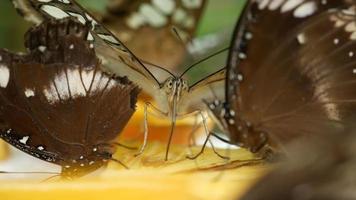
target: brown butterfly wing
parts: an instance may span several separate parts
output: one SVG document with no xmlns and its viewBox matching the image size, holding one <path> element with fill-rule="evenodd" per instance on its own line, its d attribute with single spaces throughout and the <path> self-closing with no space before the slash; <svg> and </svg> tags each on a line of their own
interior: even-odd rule
<svg viewBox="0 0 356 200">
<path fill-rule="evenodd" d="M 270 138 L 270 142 L 282 144 L 291 139 L 303 135 L 318 134 L 330 129 L 337 130 L 347 125 L 347 119 L 352 118 L 355 107 L 354 103 L 356 86 L 347 82 L 353 78 L 351 63 L 355 60 L 348 56 L 354 45 L 354 41 L 350 39 L 350 33 L 346 32 L 344 27 L 336 27 L 332 17 L 343 13 L 342 8 L 347 5 L 342 1 L 329 1 L 325 4 L 320 1 L 311 0 L 293 4 L 297 1 L 270 1 L 250 2 L 245 11 L 244 16 L 235 32 L 235 38 L 229 61 L 228 72 L 227 97 L 228 105 L 231 109 L 225 116 L 232 140 L 238 143 L 242 143 L 255 151 L 261 147 L 266 140 L 266 135 Z M 271 9 L 272 2 L 283 2 L 278 7 Z M 327 11 L 330 7 L 336 9 Z"/>
<path fill-rule="evenodd" d="M 12 144 L 18 143 L 24 136 L 28 140 L 21 146 L 15 146 L 32 155 L 36 147 L 40 152 L 38 158 L 44 159 L 42 152 L 54 154 L 57 159 L 51 161 L 62 166 L 70 167 L 72 171 L 80 171 L 84 174 L 103 165 L 103 160 L 108 159 L 107 155 L 111 155 L 114 150 L 111 145 L 132 115 L 135 109 L 136 98 L 138 91 L 137 87 L 125 78 L 113 78 L 100 70 L 100 65 L 90 44 L 84 40 L 88 32 L 88 28 L 70 19 L 59 21 L 49 21 L 30 31 L 27 35 L 27 46 L 31 51 L 28 55 L 19 56 L 6 52 L 2 52 L 2 57 L 7 57 L 2 64 L 7 67 L 10 77 L 8 85 L 1 90 L 1 116 L 3 123 L 1 137 Z M 6 133 L 10 129 L 10 133 Z"/>
<path fill-rule="evenodd" d="M 145 91 L 150 94 L 154 94 L 159 86 L 160 84 L 156 78 L 130 50 L 116 37 L 107 29 L 102 25 L 96 19 L 74 0 L 58 1 L 44 1 L 28 0 L 24 1 L 20 0 L 11 0 L 14 6 L 24 17 L 26 19 L 36 23 L 50 19 L 62 19 L 70 17 L 74 18 L 81 23 L 89 28 L 90 32 L 86 37 L 86 40 L 90 42 L 95 49 L 96 54 L 99 58 L 102 64 L 100 67 L 106 71 L 119 76 L 126 76 L 140 86 Z M 35 16 L 32 12 L 36 12 Z"/>
<path fill-rule="evenodd" d="M 193 38 L 206 2 L 205 0 L 192 1 L 178 0 L 159 1 L 141 0 L 136 0 L 132 1 L 126 0 L 112 0 L 108 7 L 108 13 L 103 18 L 102 23 L 108 27 L 140 58 L 163 67 L 174 68 L 181 64 L 186 53 L 184 47 L 173 29 L 176 28 L 184 43 Z M 149 14 L 151 10 L 154 14 Z"/>
</svg>

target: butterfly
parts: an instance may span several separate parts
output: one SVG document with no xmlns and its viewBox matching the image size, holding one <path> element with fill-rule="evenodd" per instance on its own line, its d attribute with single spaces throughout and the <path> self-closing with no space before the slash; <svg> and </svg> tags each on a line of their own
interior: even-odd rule
<svg viewBox="0 0 356 200">
<path fill-rule="evenodd" d="M 206 127 L 205 118 L 203 113 L 206 107 L 203 101 L 217 98 L 224 95 L 224 91 L 217 88 L 223 88 L 225 77 L 225 67 L 193 83 L 188 83 L 184 76 L 187 72 L 195 67 L 199 62 L 192 65 L 180 75 L 176 75 L 167 70 L 164 70 L 170 75 L 164 81 L 160 81 L 151 72 L 118 38 L 102 25 L 80 5 L 75 0 L 48 0 L 44 1 L 30 0 L 23 1 L 17 0 L 12 0 L 14 5 L 26 19 L 36 23 L 40 22 L 46 19 L 61 19 L 69 17 L 74 17 L 81 23 L 89 27 L 91 31 L 87 34 L 87 39 L 93 46 L 97 55 L 100 59 L 102 63 L 101 67 L 107 72 L 120 76 L 125 76 L 139 86 L 143 91 L 154 98 L 154 102 L 146 102 L 144 110 L 146 114 L 149 107 L 156 115 L 163 118 L 167 118 L 171 120 L 171 130 L 165 159 L 167 161 L 170 144 L 174 130 L 176 120 L 182 118 L 193 115 L 201 117 L 205 128 Z M 144 124 L 145 129 L 144 134 L 147 139 L 147 117 L 145 117 Z M 146 143 L 144 142 L 139 152 L 142 153 Z"/>
<path fill-rule="evenodd" d="M 183 60 L 187 59 L 185 45 L 193 38 L 206 4 L 206 0 L 196 0 L 192 1 L 182 0 L 170 0 L 164 1 L 152 0 L 118 0 L 110 0 L 107 11 L 100 18 L 101 23 L 107 27 L 141 59 L 155 64 L 159 66 L 164 66 L 172 70 L 182 64 Z"/>
<path fill-rule="evenodd" d="M 333 130 L 338 131 L 347 127 L 355 120 L 356 107 L 355 56 L 356 37 L 355 12 L 350 1 L 297 0 L 299 1 L 268 0 L 256 1 L 252 0 L 246 4 L 243 15 L 238 22 L 235 30 L 228 61 L 226 79 L 225 100 L 206 101 L 213 116 L 220 126 L 227 134 L 230 142 L 255 152 L 265 147 L 282 150 L 284 144 L 297 137 L 314 135 Z"/>
<path fill-rule="evenodd" d="M 135 111 L 136 100 L 139 90 L 137 86 L 124 77 L 114 77 L 103 72 L 100 68 L 100 61 L 96 56 L 92 45 L 85 40 L 90 29 L 75 20 L 69 18 L 61 20 L 47 20 L 38 26 L 30 29 L 26 34 L 25 46 L 29 51 L 26 55 L 12 53 L 0 48 L 0 138 L 22 151 L 42 160 L 62 166 L 61 176 L 66 177 L 77 177 L 85 175 L 103 166 L 110 160 L 119 161 L 112 157 L 117 145 L 115 140 Z"/>
</svg>

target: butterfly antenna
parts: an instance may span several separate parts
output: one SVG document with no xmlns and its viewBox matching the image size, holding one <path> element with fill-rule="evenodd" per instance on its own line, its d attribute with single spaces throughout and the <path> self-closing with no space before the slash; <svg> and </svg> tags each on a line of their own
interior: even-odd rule
<svg viewBox="0 0 356 200">
<path fill-rule="evenodd" d="M 162 70 L 166 72 L 172 76 L 176 76 L 168 70 L 158 65 L 151 63 L 151 62 L 140 59 L 141 62 L 147 65 L 150 65 L 157 68 Z"/>
<path fill-rule="evenodd" d="M 178 39 L 179 40 L 181 45 L 182 45 L 186 52 L 187 53 L 188 59 L 193 60 L 195 59 L 195 56 L 190 52 L 188 46 L 187 48 L 187 43 L 185 41 L 182 37 L 177 28 L 173 26 L 172 29 L 172 30 L 174 34 Z M 193 45 L 192 40 L 193 39 L 188 36 L 190 35 L 187 35 L 188 39 L 187 41 L 192 45 Z"/>
<path fill-rule="evenodd" d="M 211 58 L 220 54 L 228 50 L 229 50 L 230 47 L 226 47 L 226 48 L 220 50 L 196 62 L 191 65 L 182 73 L 180 77 L 181 77 L 189 71 L 189 70 L 205 61 L 210 59 Z"/>
</svg>

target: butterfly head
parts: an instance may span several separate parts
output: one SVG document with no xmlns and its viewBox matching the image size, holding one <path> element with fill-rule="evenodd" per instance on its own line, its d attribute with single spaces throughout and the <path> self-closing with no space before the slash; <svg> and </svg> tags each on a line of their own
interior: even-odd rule
<svg viewBox="0 0 356 200">
<path fill-rule="evenodd" d="M 171 108 L 175 107 L 173 105 L 177 103 L 181 98 L 181 97 L 187 93 L 189 88 L 188 85 L 187 81 L 182 78 L 173 77 L 169 77 L 164 83 L 162 87 L 162 88 L 166 94 L 168 99 L 168 102 Z"/>
</svg>

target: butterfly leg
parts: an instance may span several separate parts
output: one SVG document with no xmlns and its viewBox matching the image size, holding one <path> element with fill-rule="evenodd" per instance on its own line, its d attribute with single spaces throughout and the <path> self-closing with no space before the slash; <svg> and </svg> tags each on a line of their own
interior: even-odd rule
<svg viewBox="0 0 356 200">
<path fill-rule="evenodd" d="M 196 145 L 196 141 L 195 134 L 198 129 L 199 129 L 200 125 L 198 123 L 197 117 L 195 117 L 194 124 L 194 125 L 190 133 L 189 134 L 189 148 Z"/>
<path fill-rule="evenodd" d="M 144 109 L 144 136 L 143 143 L 138 152 L 134 155 L 137 156 L 141 155 L 144 151 L 147 145 L 148 133 L 148 119 L 147 114 L 148 106 L 152 104 L 149 104 L 151 103 L 145 102 Z"/>
<path fill-rule="evenodd" d="M 206 119 L 202 111 L 198 111 L 198 115 L 200 115 L 202 119 L 202 121 L 206 135 L 206 138 L 202 147 L 198 154 L 197 154 L 194 156 L 187 156 L 188 159 L 195 159 L 199 157 L 204 151 L 208 142 L 209 142 L 210 146 L 211 144 L 212 149 L 216 155 L 223 159 L 227 160 L 231 159 L 230 158 L 219 154 L 215 148 L 213 144 L 210 139 L 210 137 L 212 134 L 213 133 L 209 131 L 208 128 L 207 124 Z"/>
<path fill-rule="evenodd" d="M 112 143 L 117 146 L 122 147 L 129 150 L 137 150 L 137 147 L 132 147 L 121 143 L 115 142 L 116 143 Z"/>
<path fill-rule="evenodd" d="M 187 156 L 188 159 L 195 159 L 199 157 L 204 151 L 206 146 L 209 141 L 209 139 L 211 135 L 206 124 L 206 119 L 202 112 L 200 110 L 197 114 L 201 116 L 203 121 L 202 121 L 204 128 L 204 129 L 207 134 L 207 136 L 200 151 L 196 155 L 192 156 Z"/>
<path fill-rule="evenodd" d="M 147 145 L 148 135 L 148 108 L 150 108 L 155 112 L 161 115 L 165 115 L 165 113 L 164 113 L 155 107 L 150 103 L 149 102 L 145 102 L 144 109 L 144 136 L 143 143 L 138 152 L 133 156 L 138 156 L 142 154 L 144 151 Z"/>
</svg>

